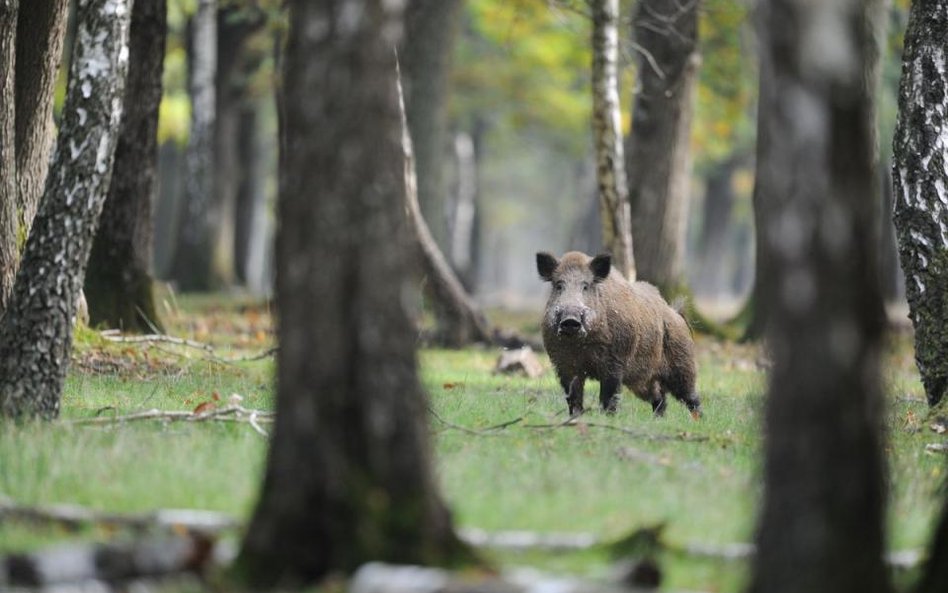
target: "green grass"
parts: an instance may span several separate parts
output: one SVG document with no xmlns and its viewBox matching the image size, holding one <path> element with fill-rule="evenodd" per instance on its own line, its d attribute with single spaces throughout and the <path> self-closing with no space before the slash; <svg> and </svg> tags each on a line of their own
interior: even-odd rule
<svg viewBox="0 0 948 593">
<path fill-rule="evenodd" d="M 664 539 L 670 544 L 743 542 L 752 540 L 756 506 L 761 495 L 759 414 L 765 389 L 765 373 L 757 367 L 755 348 L 699 341 L 699 388 L 705 404 L 705 418 L 695 423 L 679 403 L 670 401 L 666 418 L 653 419 L 649 406 L 626 395 L 616 417 L 588 412 L 581 427 L 531 428 L 564 421 L 565 403 L 551 372 L 536 380 L 493 375 L 494 351 L 478 349 L 459 351 L 427 350 L 420 354 L 422 376 L 436 414 L 449 423 L 477 430 L 522 417 L 521 422 L 489 434 L 473 435 L 431 417 L 437 467 L 445 495 L 460 526 L 497 530 L 519 529 L 541 532 L 591 532 L 605 539 L 617 539 L 641 527 L 665 523 Z M 145 511 L 155 508 L 202 508 L 249 516 L 257 493 L 266 453 L 266 441 L 244 424 L 167 424 L 148 422 L 117 426 L 73 426 L 64 423 L 3 426 L 0 432 L 0 493 L 22 503 L 74 503 L 111 511 Z M 197 350 L 102 344 L 93 333 L 80 334 L 79 351 L 93 367 L 104 359 L 118 361 L 115 372 L 93 372 L 79 364 L 68 379 L 63 404 L 63 420 L 147 409 L 187 410 L 214 398 L 240 394 L 246 407 L 272 408 L 272 360 L 227 365 L 209 360 Z M 932 526 L 945 466 L 942 457 L 925 453 L 924 444 L 942 439 L 927 428 L 925 403 L 903 400 L 923 396 L 904 336 L 886 359 L 885 376 L 890 402 L 886 425 L 891 492 L 889 526 L 891 549 L 924 548 Z M 220 338 L 221 356 L 261 351 L 260 325 L 268 323 L 268 315 L 251 308 L 235 315 L 210 302 L 190 302 L 191 311 L 171 320 L 172 332 L 199 339 Z M 668 588 L 739 591 L 746 578 L 744 563 L 704 560 L 668 553 L 662 559 Z M 548 570 L 602 576 L 609 572 L 610 558 L 600 550 L 569 554 L 489 552 L 489 556 L 504 566 L 534 565 Z M 107 538 L 116 535 L 99 527 L 72 534 L 59 528 L 0 523 L 0 552 L 34 549 L 67 539 Z M 649 440 L 592 425 L 600 422 L 651 435 L 707 437 L 707 441 Z M 587 408 L 596 408 L 598 386 L 587 385 Z"/>
</svg>

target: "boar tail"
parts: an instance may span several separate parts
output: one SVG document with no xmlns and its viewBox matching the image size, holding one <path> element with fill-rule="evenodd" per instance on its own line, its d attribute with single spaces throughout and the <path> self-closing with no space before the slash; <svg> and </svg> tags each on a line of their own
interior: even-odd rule
<svg viewBox="0 0 948 593">
<path fill-rule="evenodd" d="M 694 330 L 687 314 L 688 297 L 685 295 L 679 295 L 673 299 L 673 300 L 670 304 L 671 308 L 683 319 L 691 334 L 694 338 Z"/>
</svg>

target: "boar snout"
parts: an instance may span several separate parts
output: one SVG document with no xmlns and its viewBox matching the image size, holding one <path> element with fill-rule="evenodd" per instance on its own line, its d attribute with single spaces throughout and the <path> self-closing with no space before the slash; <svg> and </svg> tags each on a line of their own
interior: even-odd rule
<svg viewBox="0 0 948 593">
<path fill-rule="evenodd" d="M 574 309 L 562 309 L 557 312 L 556 326 L 558 335 L 571 336 L 576 335 L 585 336 L 587 332 L 586 325 L 586 320 L 588 309 Z"/>
</svg>

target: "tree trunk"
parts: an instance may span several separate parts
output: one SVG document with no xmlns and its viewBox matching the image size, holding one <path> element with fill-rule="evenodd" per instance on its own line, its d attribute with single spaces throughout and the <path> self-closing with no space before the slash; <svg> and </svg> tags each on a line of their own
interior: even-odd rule
<svg viewBox="0 0 948 593">
<path fill-rule="evenodd" d="M 15 112 L 14 108 L 15 96 L 14 82 L 15 64 L 15 49 L 18 0 L 0 0 L 0 318 L 6 308 L 6 304 L 13 287 L 19 253 L 17 239 L 18 220 L 17 215 L 16 152 L 15 135 Z"/>
<path fill-rule="evenodd" d="M 711 297 L 720 297 L 725 293 L 726 273 L 725 261 L 727 253 L 728 241 L 731 237 L 731 221 L 734 199 L 733 180 L 738 161 L 734 156 L 716 165 L 707 177 L 700 243 L 699 266 L 696 284 L 696 291 Z"/>
<path fill-rule="evenodd" d="M 692 161 L 690 151 L 690 138 L 693 109 L 693 98 L 700 58 L 697 47 L 699 0 L 684 2 L 676 0 L 640 0 L 633 22 L 633 36 L 641 48 L 638 52 L 639 89 L 634 98 L 632 131 L 628 141 L 629 194 L 632 214 L 632 231 L 639 277 L 656 285 L 664 292 L 677 290 L 683 283 L 684 257 Z"/>
<path fill-rule="evenodd" d="M 263 108 L 259 99 L 245 106 L 240 119 L 239 142 L 239 159 L 242 171 L 237 195 L 236 206 L 234 248 L 237 278 L 252 292 L 259 294 L 267 293 L 269 287 L 266 270 L 266 260 L 268 229 L 266 194 L 267 166 L 267 150 L 264 143 L 259 112 Z"/>
<path fill-rule="evenodd" d="M 420 256 L 426 291 L 433 306 L 437 322 L 435 341 L 441 345 L 455 348 L 475 342 L 489 343 L 491 339 L 490 331 L 485 319 L 469 296 L 435 241 L 422 214 L 418 197 L 414 163 L 414 152 L 406 121 L 405 149 L 406 169 L 406 180 L 405 207 L 410 228 L 416 244 L 416 254 Z"/>
<path fill-rule="evenodd" d="M 473 248 L 477 213 L 477 196 L 479 191 L 477 175 L 478 166 L 474 140 L 471 135 L 464 132 L 457 132 L 454 138 L 454 151 L 457 173 L 457 182 L 454 194 L 452 222 L 449 226 L 452 264 L 460 279 L 467 278 L 467 282 L 461 281 L 465 288 L 469 288 L 474 260 Z"/>
<path fill-rule="evenodd" d="M 125 95 L 125 108 L 109 190 L 90 255 L 85 284 L 85 293 L 88 303 L 90 324 L 122 329 L 131 332 L 152 332 L 161 330 L 161 324 L 154 302 L 151 269 L 153 231 L 152 226 L 152 205 L 156 187 L 158 147 L 157 142 L 158 111 L 162 92 L 162 78 L 166 31 L 166 0 L 135 0 L 132 10 L 128 80 Z"/>
<path fill-rule="evenodd" d="M 612 255 L 613 265 L 627 278 L 634 281 L 637 275 L 636 262 L 634 257 L 627 184 L 622 139 L 617 70 L 619 4 L 618 0 L 594 0 L 590 3 L 592 10 L 592 57 L 593 127 L 597 180 L 603 235 L 603 245 Z"/>
<path fill-rule="evenodd" d="M 928 552 L 928 558 L 924 566 L 921 579 L 915 593 L 942 593 L 948 589 L 948 498 L 946 498 L 940 519 L 933 536 L 933 540 Z"/>
<path fill-rule="evenodd" d="M 24 245 L 45 186 L 54 134 L 53 109 L 55 87 L 63 52 L 63 44 L 66 32 L 68 0 L 28 0 L 21 3 L 17 25 L 15 89 L 16 101 L 17 185 L 19 189 L 20 229 L 21 247 Z"/>
<path fill-rule="evenodd" d="M 892 162 L 885 162 L 879 169 L 882 203 L 881 235 L 880 246 L 881 252 L 880 271 L 883 295 L 886 302 L 897 302 L 905 298 L 905 286 L 901 268 L 899 262 L 899 255 L 898 246 L 894 224 L 894 199 L 892 169 Z"/>
<path fill-rule="evenodd" d="M 39 416 L 51 419 L 58 415 L 60 397 L 69 359 L 73 318 L 99 216 L 106 197 L 121 118 L 128 59 L 128 37 L 131 5 L 127 0 L 87 0 L 80 5 L 77 16 L 79 27 L 56 152 L 57 158 L 47 181 L 47 187 L 26 246 L 8 309 L 0 324 L 0 413 L 7 417 Z"/>
<path fill-rule="evenodd" d="M 450 514 L 440 498 L 430 463 L 429 429 L 425 420 L 426 398 L 417 377 L 414 327 L 406 311 L 417 289 L 404 214 L 405 169 L 398 109 L 393 46 L 401 30 L 399 4 L 377 0 L 328 0 L 321 2 L 290 2 L 290 32 L 286 48 L 278 238 L 277 305 L 280 312 L 277 417 L 261 496 L 237 563 L 254 587 L 290 587 L 312 583 L 332 572 L 350 572 L 369 559 L 436 565 L 455 562 L 471 554 L 454 533 Z"/>
<path fill-rule="evenodd" d="M 197 10 L 190 23 L 189 94 L 191 98 L 191 125 L 185 159 L 183 204 L 179 210 L 178 240 L 171 275 L 178 283 L 180 289 L 186 291 L 210 290 L 214 288 L 212 274 L 213 249 L 211 216 L 214 184 L 215 77 L 217 65 L 217 21 L 216 0 L 197 0 Z"/>
<path fill-rule="evenodd" d="M 180 218 L 178 211 L 182 204 L 183 187 L 184 151 L 174 140 L 167 140 L 160 145 L 158 151 L 157 186 L 154 220 L 155 231 L 153 244 L 155 273 L 158 278 L 167 279 L 171 277 L 173 260 L 177 244 L 178 232 L 177 222 Z"/>
<path fill-rule="evenodd" d="M 399 50 L 399 58 L 403 67 L 408 123 L 416 153 L 419 201 L 422 213 L 437 243 L 448 247 L 445 203 L 446 187 L 444 177 L 446 146 L 446 97 L 453 46 L 463 0 L 414 0 L 408 4 L 405 16 L 405 35 Z"/>
<path fill-rule="evenodd" d="M 948 283 L 948 194 L 944 175 L 948 164 L 948 148 L 942 138 L 948 133 L 948 69 L 944 61 L 948 56 L 945 45 L 945 34 L 948 29 L 948 4 L 943 0 L 917 0 L 913 2 L 905 38 L 898 118 L 893 145 L 893 174 L 895 190 L 895 211 L 894 218 L 911 317 L 915 330 L 915 348 L 916 360 L 929 403 L 934 406 L 942 400 L 948 387 Z"/>
<path fill-rule="evenodd" d="M 881 431 L 883 404 L 879 367 L 885 318 L 877 275 L 876 218 L 873 173 L 877 157 L 872 103 L 876 85 L 868 75 L 879 55 L 875 27 L 881 14 L 881 1 L 844 4 L 774 0 L 762 6 L 762 61 L 770 61 L 772 94 L 760 114 L 769 138 L 769 198 L 774 216 L 761 232 L 768 243 L 774 269 L 761 297 L 773 305 L 768 335 L 775 356 L 765 413 L 764 494 L 750 589 L 753 593 L 888 593 L 892 588 L 883 562 L 885 501 Z"/>
</svg>

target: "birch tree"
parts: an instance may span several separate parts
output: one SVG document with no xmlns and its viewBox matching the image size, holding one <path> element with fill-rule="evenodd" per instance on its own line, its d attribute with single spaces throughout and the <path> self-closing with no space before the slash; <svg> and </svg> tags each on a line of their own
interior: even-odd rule
<svg viewBox="0 0 948 593">
<path fill-rule="evenodd" d="M 899 97 L 899 111 L 893 144 L 894 218 L 911 319 L 915 329 L 915 356 L 929 404 L 936 405 L 943 401 L 948 383 L 948 269 L 948 157 L 948 48 L 944 42 L 948 33 L 948 2 L 941 0 L 915 0 L 912 6 L 904 44 L 902 74 Z"/>
<path fill-rule="evenodd" d="M 632 281 L 636 279 L 636 268 L 633 250 L 628 192 L 621 127 L 617 69 L 619 0 L 592 0 L 592 57 L 593 127 L 597 181 L 603 232 L 603 245 L 611 253 L 613 265 Z"/>
<path fill-rule="evenodd" d="M 122 113 L 125 79 L 128 66 L 128 39 L 131 4 L 130 0 L 85 0 L 79 4 L 77 15 L 78 28 L 55 159 L 22 259 L 7 312 L 0 323 L 0 414 L 7 417 L 37 416 L 49 419 L 57 416 L 71 345 L 73 320 L 97 223 L 107 192 Z"/>
</svg>

